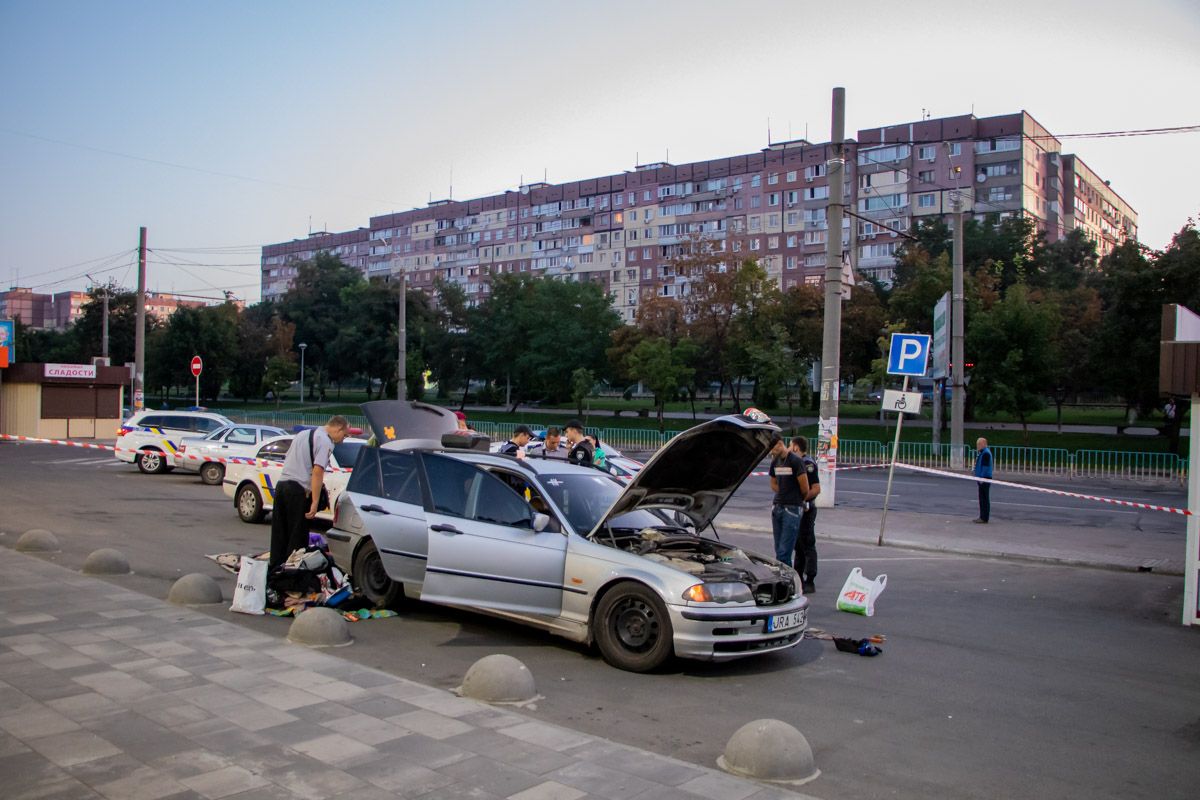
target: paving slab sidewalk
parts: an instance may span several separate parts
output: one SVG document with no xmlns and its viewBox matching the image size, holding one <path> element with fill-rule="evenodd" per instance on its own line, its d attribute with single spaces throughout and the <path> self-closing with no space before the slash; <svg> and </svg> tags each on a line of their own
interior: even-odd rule
<svg viewBox="0 0 1200 800">
<path fill-rule="evenodd" d="M 778 786 L 759 783 L 548 724 L 518 711 L 486 705 L 341 659 L 337 649 L 312 650 L 120 587 L 120 579 L 101 580 L 7 549 L 0 565 L 0 794 L 7 798 L 111 798 L 115 800 L 296 798 L 372 800 L 387 797 L 565 800 L 589 798 L 641 798 L 645 800 L 765 800 L 809 797 Z"/>
</svg>

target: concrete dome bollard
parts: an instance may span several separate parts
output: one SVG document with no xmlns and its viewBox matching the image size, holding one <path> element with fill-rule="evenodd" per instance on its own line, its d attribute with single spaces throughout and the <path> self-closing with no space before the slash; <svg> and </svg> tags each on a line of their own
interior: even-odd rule
<svg viewBox="0 0 1200 800">
<path fill-rule="evenodd" d="M 82 572 L 86 574 L 99 575 L 123 575 L 131 572 L 127 558 L 119 551 L 109 548 L 103 548 L 90 553 L 82 566 Z"/>
<path fill-rule="evenodd" d="M 27 531 L 19 538 L 15 546 L 17 551 L 29 553 L 44 553 L 57 552 L 61 549 L 57 538 L 51 531 L 35 528 Z"/>
<path fill-rule="evenodd" d="M 222 591 L 218 583 L 210 576 L 199 573 L 191 573 L 180 578 L 172 585 L 167 599 L 170 603 L 187 606 L 217 604 L 223 601 Z"/>
<path fill-rule="evenodd" d="M 494 703 L 520 703 L 532 700 L 537 698 L 535 682 L 531 672 L 521 661 L 511 656 L 502 654 L 493 654 L 480 659 L 473 664 L 467 672 L 462 685 L 457 691 L 460 695 L 485 702 Z"/>
<path fill-rule="evenodd" d="M 289 629 L 288 640 L 295 643 L 316 647 L 329 647 L 349 645 L 352 641 L 348 622 L 335 610 L 325 607 L 313 607 L 297 615 Z"/>
<path fill-rule="evenodd" d="M 812 750 L 807 740 L 796 728 L 779 720 L 771 719 L 759 719 L 742 726 L 728 741 L 723 756 L 718 758 L 718 765 L 723 769 L 736 775 L 760 780 L 801 784 L 817 778 L 821 771 L 815 767 Z"/>
</svg>

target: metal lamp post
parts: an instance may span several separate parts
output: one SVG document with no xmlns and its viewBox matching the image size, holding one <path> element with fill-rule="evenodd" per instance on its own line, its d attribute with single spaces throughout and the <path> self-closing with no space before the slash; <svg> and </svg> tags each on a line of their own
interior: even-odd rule
<svg viewBox="0 0 1200 800">
<path fill-rule="evenodd" d="M 304 382 L 305 362 L 305 351 L 307 347 L 307 343 L 300 343 L 298 347 L 299 347 L 301 359 L 300 362 L 300 401 L 303 405 L 305 401 L 305 386 Z"/>
</svg>

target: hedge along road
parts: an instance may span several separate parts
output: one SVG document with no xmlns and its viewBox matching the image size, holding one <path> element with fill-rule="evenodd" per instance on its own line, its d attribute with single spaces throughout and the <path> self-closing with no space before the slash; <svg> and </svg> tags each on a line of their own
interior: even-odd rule
<svg viewBox="0 0 1200 800">
<path fill-rule="evenodd" d="M 1200 778 L 1195 749 L 1200 741 L 1200 683 L 1197 679 L 1195 634 L 1176 625 L 1181 581 L 1175 578 L 1034 565 L 822 542 L 822 564 L 811 624 L 843 635 L 887 634 L 884 655 L 871 659 L 836 652 L 829 644 L 810 640 L 788 652 L 721 665 L 677 662 L 659 674 L 635 675 L 614 670 L 582 647 L 525 628 L 462 612 L 418 606 L 397 619 L 357 623 L 355 644 L 336 655 L 443 688 L 457 686 L 474 660 L 497 651 L 516 656 L 532 668 L 544 699 L 524 714 L 709 766 L 737 727 L 754 718 L 777 717 L 801 729 L 813 745 L 822 776 L 803 790 L 818 797 L 1186 797 Z M 82 454 L 64 464 L 62 450 L 43 445 L 5 444 L 0 446 L 0 478 L 6 511 L 1 541 L 10 546 L 27 527 L 46 527 L 58 534 L 65 550 L 53 559 L 75 569 L 96 547 L 113 546 L 127 554 L 136 574 L 112 581 L 161 598 L 180 574 L 202 571 L 219 579 L 229 598 L 234 579 L 203 557 L 208 552 L 265 550 L 269 528 L 242 524 L 220 490 L 178 473 L 153 477 Z M 872 619 L 832 611 L 836 588 L 852 566 L 890 576 Z M 230 614 L 222 605 L 207 612 L 283 638 L 287 621 Z M 760 551 L 769 549 L 769 537 L 760 533 L 732 533 L 725 538 Z"/>
</svg>

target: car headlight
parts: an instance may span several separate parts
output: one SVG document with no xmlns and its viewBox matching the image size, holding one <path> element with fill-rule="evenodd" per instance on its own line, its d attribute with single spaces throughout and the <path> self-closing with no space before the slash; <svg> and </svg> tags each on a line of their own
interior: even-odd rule
<svg viewBox="0 0 1200 800">
<path fill-rule="evenodd" d="M 723 582 L 721 583 L 704 583 L 693 585 L 683 593 L 683 599 L 695 602 L 713 602 L 717 603 L 748 602 L 753 601 L 753 596 L 749 586 L 739 582 Z"/>
</svg>

